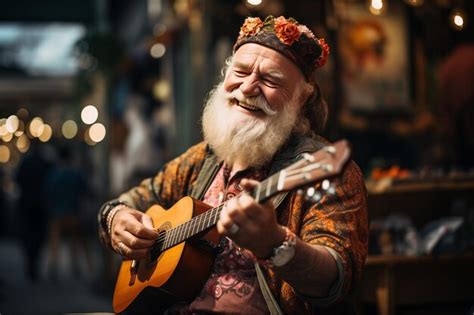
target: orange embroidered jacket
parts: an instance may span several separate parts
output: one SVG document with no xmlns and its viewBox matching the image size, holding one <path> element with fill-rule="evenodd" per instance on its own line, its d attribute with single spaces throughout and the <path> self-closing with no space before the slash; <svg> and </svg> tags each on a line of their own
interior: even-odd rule
<svg viewBox="0 0 474 315">
<path fill-rule="evenodd" d="M 361 170 L 351 160 L 337 179 L 336 195 L 329 198 L 324 198 L 317 204 L 308 203 L 303 197 L 291 191 L 276 210 L 279 224 L 286 226 L 307 243 L 327 246 L 336 259 L 339 271 L 339 280 L 328 297 L 317 299 L 305 297 L 297 293 L 291 286 L 275 276 L 271 270 L 265 270 L 268 283 L 282 310 L 288 314 L 335 314 L 346 308 L 348 298 L 359 280 L 367 253 L 368 236 L 367 194 Z M 189 149 L 183 154 L 168 163 L 154 177 L 146 179 L 138 186 L 121 195 L 118 200 L 144 212 L 154 204 L 159 204 L 165 208 L 169 208 L 182 197 L 189 195 L 201 199 L 221 165 L 221 163 L 205 143 L 199 143 Z M 270 167 L 270 175 L 294 162 L 304 152 L 314 152 L 327 143 L 323 138 L 313 139 L 294 136 L 289 142 L 274 158 Z M 103 242 L 110 245 L 110 240 L 102 227 L 100 231 Z"/>
</svg>

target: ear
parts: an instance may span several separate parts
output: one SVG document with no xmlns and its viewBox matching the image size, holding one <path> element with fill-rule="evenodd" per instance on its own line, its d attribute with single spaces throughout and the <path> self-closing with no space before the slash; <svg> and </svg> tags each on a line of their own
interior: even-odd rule
<svg viewBox="0 0 474 315">
<path fill-rule="evenodd" d="M 304 86 L 302 86 L 302 90 L 300 96 L 300 102 L 302 105 L 300 106 L 304 106 L 307 103 L 309 98 L 312 97 L 315 90 L 315 88 L 313 84 L 306 82 L 304 82 Z"/>
</svg>

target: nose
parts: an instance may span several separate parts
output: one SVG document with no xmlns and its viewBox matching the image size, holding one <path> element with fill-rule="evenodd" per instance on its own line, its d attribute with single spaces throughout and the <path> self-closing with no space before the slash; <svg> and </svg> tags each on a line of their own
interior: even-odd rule
<svg viewBox="0 0 474 315">
<path fill-rule="evenodd" d="M 243 94 L 247 96 L 255 96 L 259 95 L 260 91 L 258 81 L 258 79 L 255 73 L 253 73 L 244 78 L 242 84 L 240 85 L 240 89 Z"/>
</svg>

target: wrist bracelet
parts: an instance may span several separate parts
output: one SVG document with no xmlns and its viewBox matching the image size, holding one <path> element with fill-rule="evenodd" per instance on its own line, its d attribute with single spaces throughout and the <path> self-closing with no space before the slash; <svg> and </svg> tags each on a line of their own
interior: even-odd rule
<svg viewBox="0 0 474 315">
<path fill-rule="evenodd" d="M 106 220 L 107 232 L 109 236 L 110 238 L 111 236 L 112 221 L 117 213 L 117 212 L 126 207 L 127 206 L 123 204 L 119 204 L 113 208 L 108 212 Z"/>
<path fill-rule="evenodd" d="M 107 218 L 110 213 L 112 209 L 119 205 L 125 205 L 127 204 L 117 199 L 106 202 L 106 203 L 103 204 L 98 213 L 98 223 L 101 228 L 106 232 L 108 227 L 107 224 Z"/>
</svg>

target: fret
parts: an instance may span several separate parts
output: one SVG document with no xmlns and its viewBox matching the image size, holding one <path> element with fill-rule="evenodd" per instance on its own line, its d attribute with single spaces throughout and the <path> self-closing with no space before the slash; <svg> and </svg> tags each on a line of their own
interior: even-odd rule
<svg viewBox="0 0 474 315">
<path fill-rule="evenodd" d="M 255 198 L 257 202 L 260 202 L 260 196 L 261 188 L 262 184 L 259 183 L 257 186 L 257 190 Z"/>
<path fill-rule="evenodd" d="M 184 238 L 185 236 L 185 224 L 181 224 L 180 226 L 179 224 L 179 229 L 177 231 L 175 240 L 173 246 L 180 243 Z"/>
<path fill-rule="evenodd" d="M 183 223 L 183 228 L 182 239 L 184 240 L 190 237 L 192 234 L 193 221 L 191 220 L 189 221 L 187 221 L 184 225 Z"/>
<path fill-rule="evenodd" d="M 163 243 L 165 248 L 168 248 L 169 244 L 169 230 L 165 232 L 164 241 Z"/>
<path fill-rule="evenodd" d="M 170 230 L 172 236 L 170 240 L 170 246 L 174 246 L 176 244 L 177 238 L 178 240 L 180 229 L 179 231 L 180 225 L 178 225 L 178 226 Z"/>
<path fill-rule="evenodd" d="M 204 213 L 200 215 L 199 214 L 198 222 L 198 226 L 197 224 L 198 229 L 198 233 L 202 232 L 204 229 L 203 221 L 205 216 L 205 213 Z"/>
<path fill-rule="evenodd" d="M 195 235 L 196 233 L 196 217 L 193 218 L 193 219 L 189 221 L 190 223 L 190 236 Z"/>
<path fill-rule="evenodd" d="M 201 221 L 201 217 L 199 216 L 197 216 L 194 225 L 195 223 L 195 230 L 194 234 L 197 234 L 201 232 L 202 230 L 200 228 Z"/>
<path fill-rule="evenodd" d="M 210 222 L 211 214 L 212 210 L 208 211 L 205 214 L 206 221 L 205 222 L 206 228 L 210 226 Z"/>
<path fill-rule="evenodd" d="M 190 226 L 192 221 L 187 221 L 186 223 L 181 226 L 183 226 L 182 229 L 183 230 L 182 237 L 183 239 L 187 239 L 191 234 L 190 233 Z"/>
<path fill-rule="evenodd" d="M 178 243 L 187 238 L 188 236 L 188 227 L 190 222 L 189 221 L 182 224 L 180 225 L 180 229 L 179 238 L 177 239 L 180 241 L 176 243 Z"/>
<path fill-rule="evenodd" d="M 278 181 L 277 189 L 280 190 L 282 190 L 284 186 L 284 182 L 286 174 L 286 172 L 287 171 L 283 170 L 278 173 L 279 174 Z"/>
<path fill-rule="evenodd" d="M 185 227 L 183 227 L 184 231 L 183 229 L 184 235 L 186 237 L 190 237 L 188 236 L 192 235 L 192 221 L 193 223 L 192 218 L 191 220 L 186 222 L 183 226 Z"/>
<path fill-rule="evenodd" d="M 199 233 L 200 232 L 199 227 L 199 216 L 198 216 L 196 217 L 195 218 L 195 219 L 193 223 L 193 234 L 191 235 L 195 235 Z"/>
<path fill-rule="evenodd" d="M 268 198 L 270 194 L 271 184 L 272 186 L 272 177 L 269 177 L 267 181 L 265 181 L 266 187 L 266 197 Z"/>
<path fill-rule="evenodd" d="M 219 215 L 225 204 L 226 203 L 224 203 L 219 206 L 220 207 L 215 208 L 215 210 L 213 214 L 214 216 L 212 222 L 213 224 L 217 223 Z"/>
<path fill-rule="evenodd" d="M 179 243 L 180 238 L 181 239 L 183 231 L 183 224 L 181 224 L 174 228 L 173 228 L 175 236 L 173 239 L 173 245 Z"/>
<path fill-rule="evenodd" d="M 276 193 L 277 191 L 278 193 L 277 185 L 277 181 L 279 174 L 275 174 L 271 176 L 271 182 L 272 184 L 270 188 L 270 195 L 272 195 Z"/>
</svg>

